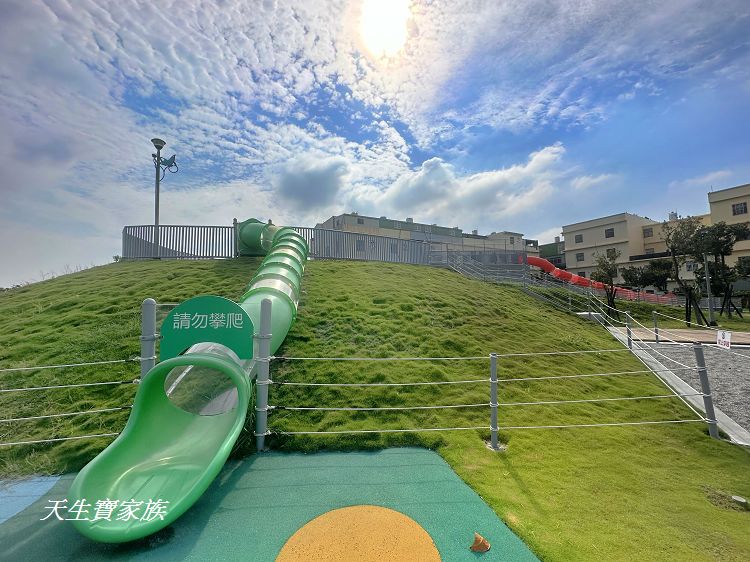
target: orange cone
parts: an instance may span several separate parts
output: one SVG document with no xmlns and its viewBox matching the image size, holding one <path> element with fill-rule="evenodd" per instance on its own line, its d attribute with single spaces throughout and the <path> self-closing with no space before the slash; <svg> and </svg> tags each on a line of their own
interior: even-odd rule
<svg viewBox="0 0 750 562">
<path fill-rule="evenodd" d="M 475 532 L 474 535 L 474 542 L 469 549 L 474 552 L 486 552 L 490 550 L 491 546 L 489 542 L 482 536 Z"/>
</svg>

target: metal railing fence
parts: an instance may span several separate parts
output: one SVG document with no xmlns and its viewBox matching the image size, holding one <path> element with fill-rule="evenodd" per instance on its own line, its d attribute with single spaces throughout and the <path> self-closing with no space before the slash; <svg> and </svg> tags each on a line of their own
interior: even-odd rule
<svg viewBox="0 0 750 562">
<path fill-rule="evenodd" d="M 124 226 L 122 233 L 122 258 L 127 259 L 150 259 L 154 258 L 181 259 L 199 259 L 230 258 L 235 257 L 237 253 L 235 231 L 234 226 L 182 225 L 160 225 L 158 234 L 159 245 L 154 244 L 155 227 L 151 225 Z"/>
<path fill-rule="evenodd" d="M 401 239 L 360 233 L 305 227 L 293 227 L 305 240 L 308 244 L 310 257 L 318 259 L 332 259 L 374 261 L 425 265 L 429 263 L 430 243 L 421 241 Z"/>
<path fill-rule="evenodd" d="M 379 235 L 297 226 L 293 227 L 308 243 L 310 257 L 316 259 L 331 259 L 372 261 L 450 267 L 449 263 L 460 258 L 491 269 L 525 267 L 526 253 L 518 250 L 490 249 L 454 249 L 446 243 L 388 237 Z M 154 244 L 155 230 L 153 225 L 124 226 L 122 234 L 122 257 L 126 259 L 203 259 L 236 257 L 239 251 L 237 246 L 236 222 L 234 226 L 159 225 L 158 246 Z"/>
</svg>

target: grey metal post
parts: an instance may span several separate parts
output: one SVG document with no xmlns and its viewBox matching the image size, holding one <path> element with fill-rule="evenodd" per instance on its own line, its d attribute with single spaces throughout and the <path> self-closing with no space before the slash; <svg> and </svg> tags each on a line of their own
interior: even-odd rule
<svg viewBox="0 0 750 562">
<path fill-rule="evenodd" d="M 496 451 L 499 450 L 498 439 L 498 393 L 497 370 L 497 353 L 490 353 L 490 399 L 491 417 L 490 421 L 491 439 L 491 448 Z"/>
<path fill-rule="evenodd" d="M 262 299 L 261 306 L 260 325 L 256 336 L 258 353 L 256 360 L 258 365 L 257 376 L 256 421 L 256 447 L 259 452 L 263 451 L 265 446 L 265 438 L 267 431 L 268 401 L 269 369 L 270 365 L 271 311 L 272 304 L 270 299 Z"/>
<path fill-rule="evenodd" d="M 658 319 L 657 313 L 654 309 L 654 311 L 652 311 L 652 316 L 654 328 L 655 339 L 655 343 L 659 343 L 660 342 L 659 338 Z"/>
<path fill-rule="evenodd" d="M 141 314 L 140 358 L 140 363 L 141 379 L 155 366 L 156 344 L 158 337 L 156 333 L 156 301 L 150 297 L 142 301 Z"/>
<path fill-rule="evenodd" d="M 233 257 L 238 257 L 239 253 L 238 230 L 238 222 L 236 218 L 233 218 Z"/>
<path fill-rule="evenodd" d="M 159 194 L 160 185 L 161 159 L 160 152 L 161 148 L 157 146 L 155 166 L 156 171 L 155 178 L 155 205 L 154 238 L 154 244 L 153 257 L 158 259 L 160 255 L 159 246 Z"/>
<path fill-rule="evenodd" d="M 715 439 L 719 439 L 719 436 L 712 398 L 711 391 L 706 368 L 702 344 L 699 342 L 694 342 L 693 347 L 700 380 L 704 403 L 706 418 L 710 436 Z"/>
<path fill-rule="evenodd" d="M 629 312 L 625 312 L 626 316 L 626 326 L 627 340 L 627 344 L 628 348 L 632 350 L 632 334 L 631 319 L 630 314 Z"/>
<path fill-rule="evenodd" d="M 707 296 L 707 300 L 709 312 L 709 323 L 711 326 L 716 325 L 715 318 L 714 320 L 713 301 L 711 292 L 710 281 L 710 275 L 708 261 L 708 255 L 704 253 L 705 275 Z"/>
</svg>

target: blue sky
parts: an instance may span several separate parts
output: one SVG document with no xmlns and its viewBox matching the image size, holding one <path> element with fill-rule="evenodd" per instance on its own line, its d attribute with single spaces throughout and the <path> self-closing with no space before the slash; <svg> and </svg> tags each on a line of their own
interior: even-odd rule
<svg viewBox="0 0 750 562">
<path fill-rule="evenodd" d="M 0 235 L 0 286 L 34 280 L 82 266 L 107 262 L 120 251 L 120 231 L 125 224 L 146 224 L 153 220 L 153 172 L 149 139 L 155 135 L 167 140 L 166 155 L 176 153 L 181 172 L 166 178 L 161 197 L 161 222 L 181 224 L 230 224 L 233 217 L 273 218 L 277 224 L 311 225 L 339 212 L 355 211 L 489 232 L 508 229 L 549 242 L 564 224 L 628 210 L 660 220 L 673 210 L 685 215 L 707 212 L 706 192 L 750 182 L 750 4 L 743 0 L 704 1 L 419 1 L 399 0 L 305 1 L 202 1 L 10 0 L 0 4 Z"/>
</svg>

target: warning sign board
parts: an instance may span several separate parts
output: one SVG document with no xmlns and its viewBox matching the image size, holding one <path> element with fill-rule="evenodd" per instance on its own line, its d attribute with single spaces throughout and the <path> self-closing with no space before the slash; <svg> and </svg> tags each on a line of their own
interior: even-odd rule
<svg viewBox="0 0 750 562">
<path fill-rule="evenodd" d="M 717 331 L 717 345 L 724 348 L 729 349 L 731 346 L 731 332 L 727 331 Z"/>
</svg>

